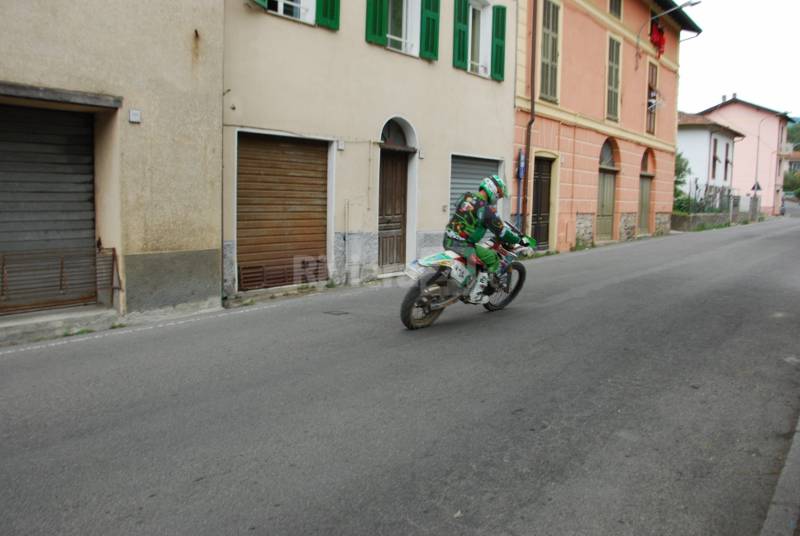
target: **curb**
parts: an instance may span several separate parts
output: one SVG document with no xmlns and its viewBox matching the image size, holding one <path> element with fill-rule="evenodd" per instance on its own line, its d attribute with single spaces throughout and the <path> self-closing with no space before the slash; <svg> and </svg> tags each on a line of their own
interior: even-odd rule
<svg viewBox="0 0 800 536">
<path fill-rule="evenodd" d="M 794 536 L 800 517 L 800 440 L 798 436 L 800 432 L 800 418 L 795 427 L 792 443 L 770 504 L 765 521 L 760 532 L 760 536 Z"/>
</svg>

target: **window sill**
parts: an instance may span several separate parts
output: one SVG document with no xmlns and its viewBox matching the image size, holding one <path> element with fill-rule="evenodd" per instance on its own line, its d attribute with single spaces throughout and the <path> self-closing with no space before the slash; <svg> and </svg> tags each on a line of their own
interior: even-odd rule
<svg viewBox="0 0 800 536">
<path fill-rule="evenodd" d="M 457 70 L 465 73 L 468 75 L 485 80 L 493 81 L 500 83 L 504 81 L 500 80 L 494 80 L 489 74 L 485 75 L 464 69 L 453 67 Z"/>
<path fill-rule="evenodd" d="M 381 47 L 388 51 L 397 54 L 404 56 L 417 59 L 424 59 L 417 54 L 410 52 L 405 51 L 390 47 L 387 45 Z M 430 61 L 429 59 L 424 61 Z M 382 45 L 377 45 L 380 46 Z"/>
<path fill-rule="evenodd" d="M 559 103 L 558 99 L 547 96 L 541 96 L 540 94 L 539 99 L 540 100 L 554 105 L 558 105 Z"/>
</svg>

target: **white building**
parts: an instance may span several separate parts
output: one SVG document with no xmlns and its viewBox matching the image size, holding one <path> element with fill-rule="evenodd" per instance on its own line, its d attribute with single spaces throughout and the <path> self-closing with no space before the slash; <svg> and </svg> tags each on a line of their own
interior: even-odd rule
<svg viewBox="0 0 800 536">
<path fill-rule="evenodd" d="M 704 200 L 718 208 L 730 194 L 743 196 L 743 192 L 731 192 L 733 174 L 735 143 L 744 138 L 743 134 L 700 115 L 679 112 L 678 137 L 678 149 L 688 161 L 691 171 L 681 189 L 696 201 Z"/>
</svg>

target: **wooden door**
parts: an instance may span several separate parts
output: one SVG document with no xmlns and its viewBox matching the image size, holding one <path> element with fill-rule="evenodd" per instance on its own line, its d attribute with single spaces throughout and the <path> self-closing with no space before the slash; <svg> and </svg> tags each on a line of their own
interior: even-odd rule
<svg viewBox="0 0 800 536">
<path fill-rule="evenodd" d="M 597 240 L 611 240 L 613 231 L 613 221 L 615 194 L 615 174 L 601 171 L 599 177 L 598 200 L 597 223 Z"/>
<path fill-rule="evenodd" d="M 548 159 L 536 158 L 534 165 L 533 199 L 532 212 L 532 218 L 531 225 L 533 236 L 537 243 L 538 247 L 544 249 L 548 248 L 549 243 L 550 202 L 552 167 L 553 161 Z"/>
<path fill-rule="evenodd" d="M 650 199 L 651 183 L 652 179 L 643 177 L 640 180 L 640 184 L 639 223 L 638 228 L 639 234 L 650 234 Z"/>
<path fill-rule="evenodd" d="M 405 264 L 406 242 L 407 181 L 408 153 L 388 150 L 381 150 L 379 197 L 379 264 L 382 272 L 389 273 L 402 270 Z"/>
</svg>

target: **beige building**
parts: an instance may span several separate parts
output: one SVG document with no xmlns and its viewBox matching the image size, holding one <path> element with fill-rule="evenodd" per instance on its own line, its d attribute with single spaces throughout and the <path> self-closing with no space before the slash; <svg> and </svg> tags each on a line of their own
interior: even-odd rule
<svg viewBox="0 0 800 536">
<path fill-rule="evenodd" d="M 468 189 L 476 189 L 479 178 L 490 172 L 513 175 L 514 95 L 514 51 L 517 4 L 511 0 L 455 0 L 371 0 L 366 2 L 258 0 L 226 0 L 223 120 L 223 249 L 224 291 L 227 297 L 246 290 L 331 279 L 349 283 L 400 271 L 407 262 L 428 251 L 439 249 L 453 199 Z"/>
<path fill-rule="evenodd" d="M 79 303 L 110 302 L 122 312 L 184 304 L 219 305 L 221 274 L 221 174 L 223 5 L 216 0 L 170 3 L 168 10 L 160 1 L 129 2 L 4 1 L 0 21 L 0 175 L 0 314 Z"/>
<path fill-rule="evenodd" d="M 203 0 L 185 4 L 84 2 L 65 5 L 38 0 L 5 3 L 0 29 L 0 129 L 0 314 L 90 303 L 113 304 L 121 313 L 175 306 L 219 306 L 221 299 L 249 290 L 321 281 L 355 282 L 400 271 L 414 257 L 439 248 L 453 200 L 489 173 L 513 174 L 514 76 L 517 4 L 512 0 L 370 0 L 362 3 L 333 0 Z"/>
</svg>

